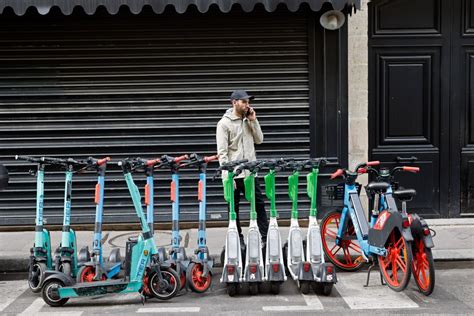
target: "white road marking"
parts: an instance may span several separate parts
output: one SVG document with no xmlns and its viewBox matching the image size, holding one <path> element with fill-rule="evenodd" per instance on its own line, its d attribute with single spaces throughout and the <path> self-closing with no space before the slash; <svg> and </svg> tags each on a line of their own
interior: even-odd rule
<svg viewBox="0 0 474 316">
<path fill-rule="evenodd" d="M 303 306 L 297 305 L 295 306 L 263 306 L 262 309 L 263 311 L 268 312 L 280 312 L 299 311 L 314 311 L 319 309 L 312 306 Z"/>
<path fill-rule="evenodd" d="M 403 292 L 396 292 L 392 290 L 387 286 L 382 286 L 380 283 L 380 279 L 378 271 L 373 271 L 371 275 L 371 282 L 368 287 L 362 286 L 365 284 L 367 275 L 366 273 L 345 274 L 338 278 L 338 282 L 335 286 L 343 299 L 351 309 L 395 309 L 416 308 L 420 307 Z"/>
<path fill-rule="evenodd" d="M 28 289 L 28 284 L 26 280 L 22 280 L 20 281 L 12 281 L 0 282 L 0 296 L 2 299 L 0 302 L 0 312 L 1 312 L 20 296 L 24 291 Z"/>
<path fill-rule="evenodd" d="M 321 310 L 325 308 L 323 306 L 317 295 L 313 294 L 312 295 L 308 295 L 302 294 L 303 297 L 307 305 L 308 306 L 313 308 L 314 309 Z"/>
<path fill-rule="evenodd" d="M 40 311 L 43 306 L 47 306 L 47 305 L 43 300 L 42 298 L 37 298 L 37 299 L 33 301 L 31 305 L 27 308 L 20 314 L 19 315 L 23 316 L 23 315 L 27 316 L 36 315 L 57 315 L 74 316 L 78 316 L 82 315 L 83 311 L 66 311 L 62 310 L 57 312 L 51 311 L 44 312 L 40 312 Z"/>
<path fill-rule="evenodd" d="M 158 307 L 156 308 L 141 308 L 137 310 L 137 313 L 185 313 L 200 312 L 200 307 Z"/>
</svg>

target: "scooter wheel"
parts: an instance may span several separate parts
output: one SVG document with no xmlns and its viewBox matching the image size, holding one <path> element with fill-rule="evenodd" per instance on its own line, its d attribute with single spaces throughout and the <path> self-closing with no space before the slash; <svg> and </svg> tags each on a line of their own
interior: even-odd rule
<svg viewBox="0 0 474 316">
<path fill-rule="evenodd" d="M 37 293 L 41 292 L 42 286 L 44 279 L 47 268 L 46 264 L 45 264 L 41 262 L 36 262 L 30 267 L 29 272 L 28 280 L 28 284 L 30 288 L 33 293 Z"/>
<path fill-rule="evenodd" d="M 162 267 L 161 270 L 162 281 L 159 280 L 158 273 L 154 272 L 149 276 L 149 280 L 148 285 L 150 292 L 152 296 L 161 300 L 168 300 L 174 297 L 179 291 L 181 287 L 180 278 L 177 273 L 174 269 Z"/>
<path fill-rule="evenodd" d="M 308 294 L 310 291 L 310 283 L 307 281 L 300 281 L 299 287 L 302 294 Z"/>
<path fill-rule="evenodd" d="M 404 290 L 407 286 L 411 277 L 412 259 L 412 253 L 411 244 L 407 242 L 403 236 L 397 231 L 393 230 L 390 234 L 386 242 L 385 247 L 387 251 L 386 257 L 378 256 L 378 261 L 383 278 L 390 288 L 398 292 Z"/>
<path fill-rule="evenodd" d="M 334 283 L 321 283 L 313 282 L 312 286 L 315 293 L 318 294 L 322 294 L 326 296 L 328 296 L 331 294 Z"/>
<path fill-rule="evenodd" d="M 280 284 L 281 286 L 280 282 L 271 282 L 271 293 L 276 295 L 280 293 Z"/>
<path fill-rule="evenodd" d="M 249 291 L 251 295 L 257 295 L 259 291 L 258 284 L 259 283 L 251 282 L 253 283 L 249 283 Z"/>
<path fill-rule="evenodd" d="M 92 266 L 82 266 L 78 271 L 76 278 L 76 283 L 94 282 L 95 272 L 95 268 Z M 102 274 L 101 281 L 106 280 L 106 276 Z"/>
<path fill-rule="evenodd" d="M 64 284 L 62 281 L 55 279 L 48 281 L 44 286 L 42 290 L 42 297 L 45 302 L 49 305 L 53 307 L 59 307 L 64 305 L 70 299 L 68 298 L 60 298 L 59 296 L 58 289 L 64 286 Z"/>
<path fill-rule="evenodd" d="M 202 276 L 204 268 L 201 263 L 197 263 L 191 262 L 188 266 L 186 273 L 186 278 L 188 283 L 193 291 L 199 293 L 203 293 L 207 291 L 211 285 L 212 281 L 212 276 L 211 271 L 208 271 L 208 275 L 206 277 Z"/>
<path fill-rule="evenodd" d="M 60 271 L 67 275 L 71 275 L 72 270 L 71 268 L 71 264 L 68 262 L 62 262 L 59 268 L 59 272 Z"/>
<path fill-rule="evenodd" d="M 227 283 L 227 292 L 229 296 L 234 297 L 237 293 L 238 295 L 238 283 Z"/>
<path fill-rule="evenodd" d="M 430 248 L 426 248 L 422 239 L 415 237 L 412 246 L 413 259 L 412 264 L 412 272 L 416 283 L 421 293 L 427 296 L 433 292 L 435 284 L 435 271 L 433 257 L 432 253 Z"/>
</svg>

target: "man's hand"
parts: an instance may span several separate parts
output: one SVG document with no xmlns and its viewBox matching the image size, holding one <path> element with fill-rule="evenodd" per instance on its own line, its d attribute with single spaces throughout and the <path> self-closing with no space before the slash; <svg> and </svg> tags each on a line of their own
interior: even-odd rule
<svg viewBox="0 0 474 316">
<path fill-rule="evenodd" d="M 248 111 L 249 115 L 248 113 L 247 118 L 249 121 L 253 121 L 256 120 L 256 114 L 255 110 L 251 107 L 249 107 L 249 113 Z"/>
</svg>

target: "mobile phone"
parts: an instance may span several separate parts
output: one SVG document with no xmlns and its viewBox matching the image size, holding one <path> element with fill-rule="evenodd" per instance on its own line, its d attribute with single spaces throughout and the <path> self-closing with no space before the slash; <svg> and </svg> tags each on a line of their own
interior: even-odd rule
<svg viewBox="0 0 474 316">
<path fill-rule="evenodd" d="M 245 116 L 248 117 L 251 113 L 251 109 L 249 108 L 246 113 Z"/>
</svg>

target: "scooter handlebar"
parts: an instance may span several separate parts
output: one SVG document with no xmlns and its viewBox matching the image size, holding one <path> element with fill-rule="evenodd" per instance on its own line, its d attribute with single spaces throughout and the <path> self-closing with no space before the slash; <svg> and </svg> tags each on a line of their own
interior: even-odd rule
<svg viewBox="0 0 474 316">
<path fill-rule="evenodd" d="M 110 161 L 112 159 L 109 157 L 104 157 L 106 158 L 99 159 L 96 164 L 99 166 L 100 166 Z"/>
<path fill-rule="evenodd" d="M 209 162 L 218 160 L 219 156 L 220 155 L 215 155 L 211 156 L 207 156 L 203 158 L 203 159 L 205 163 L 209 163 Z"/>
<path fill-rule="evenodd" d="M 15 160 L 24 160 L 36 163 L 42 163 L 43 161 L 39 158 L 29 156 L 17 155 L 15 156 Z"/>
<path fill-rule="evenodd" d="M 408 172 L 416 173 L 420 172 L 420 168 L 418 167 L 403 166 L 402 170 Z"/>
<path fill-rule="evenodd" d="M 184 160 L 189 159 L 189 156 L 187 154 L 177 157 L 173 158 L 172 162 L 173 161 L 175 163 L 179 163 Z"/>
</svg>

